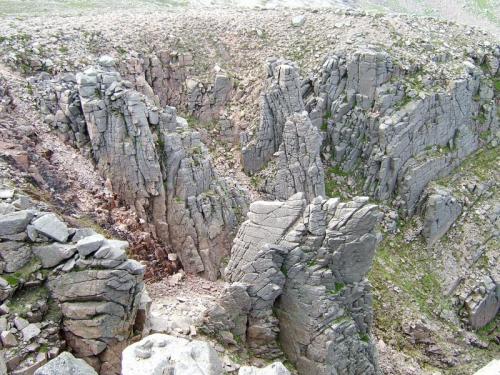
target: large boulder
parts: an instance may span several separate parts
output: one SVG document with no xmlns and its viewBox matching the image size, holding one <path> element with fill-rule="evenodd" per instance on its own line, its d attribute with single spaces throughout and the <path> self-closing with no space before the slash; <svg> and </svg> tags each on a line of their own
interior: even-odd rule
<svg viewBox="0 0 500 375">
<path fill-rule="evenodd" d="M 33 216 L 32 212 L 24 210 L 10 213 L 0 216 L 0 236 L 17 234 L 24 231 L 31 220 Z"/>
<path fill-rule="evenodd" d="M 425 205 L 424 220 L 422 232 L 428 243 L 432 244 L 439 240 L 449 229 L 462 212 L 462 205 L 452 196 L 450 192 L 444 189 L 437 189 L 430 194 Z"/>
<path fill-rule="evenodd" d="M 131 345 L 124 350 L 122 356 L 122 375 L 135 375 L 139 374 L 158 375 L 170 374 L 183 375 L 220 375 L 224 373 L 222 364 L 216 352 L 208 343 L 200 341 L 189 341 L 185 339 L 162 334 L 153 334 L 136 343 Z"/>
</svg>

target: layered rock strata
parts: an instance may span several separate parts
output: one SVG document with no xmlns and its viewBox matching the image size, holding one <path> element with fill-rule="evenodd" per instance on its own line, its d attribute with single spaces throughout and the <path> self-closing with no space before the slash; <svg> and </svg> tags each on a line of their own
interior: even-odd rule
<svg viewBox="0 0 500 375">
<path fill-rule="evenodd" d="M 145 292 L 142 280 L 145 268 L 139 262 L 127 258 L 127 242 L 108 239 L 88 228 L 78 229 L 70 227 L 56 215 L 46 211 L 43 206 L 33 204 L 29 198 L 15 194 L 13 190 L 5 189 L 13 193 L 8 197 L 2 195 L 0 222 L 0 303 L 0 329 L 7 367 L 13 374 L 33 373 L 36 369 L 55 356 L 67 345 L 76 356 L 84 359 L 101 374 L 119 374 L 120 353 L 134 334 L 134 324 L 141 334 L 141 328 L 136 319 L 141 300 Z"/>
<path fill-rule="evenodd" d="M 310 84 L 309 94 L 305 101 L 312 120 L 318 125 L 323 117 L 327 118 L 327 137 L 334 162 L 346 172 L 361 169 L 365 178 L 364 191 L 377 199 L 387 200 L 399 197 L 399 204 L 410 214 L 414 213 L 428 183 L 447 174 L 480 145 L 480 135 L 498 132 L 498 121 L 492 76 L 497 75 L 498 63 L 491 65 L 496 71 L 485 71 L 480 68 L 482 61 L 473 62 L 465 61 L 461 67 L 461 78 L 448 82 L 448 88 L 443 90 L 441 81 L 425 72 L 425 67 L 413 66 L 403 68 L 386 53 L 371 49 L 363 49 L 351 55 L 337 54 L 326 59 L 319 75 Z M 498 57 L 488 56 L 497 62 Z"/>
<path fill-rule="evenodd" d="M 280 346 L 302 374 L 333 374 L 352 373 L 375 374 L 377 370 L 377 361 L 370 334 L 372 318 L 370 285 L 366 279 L 366 274 L 370 268 L 377 240 L 374 230 L 377 220 L 377 206 L 368 203 L 368 198 L 358 197 L 348 203 L 340 203 L 339 199 L 317 197 L 308 205 L 304 194 L 298 193 L 285 202 L 254 202 L 250 207 L 247 221 L 242 225 L 234 242 L 231 258 L 224 277 L 232 284 L 226 290 L 219 304 L 207 311 L 207 328 L 212 331 L 229 330 L 243 339 L 256 354 L 267 357 L 280 355 Z M 232 293 L 233 288 L 246 289 L 248 303 L 240 306 L 234 301 L 243 294 Z M 228 325 L 229 317 L 238 317 Z"/>
<path fill-rule="evenodd" d="M 458 67 L 460 78 L 449 79 L 427 73 L 424 66 L 403 65 L 395 61 L 388 53 L 372 48 L 363 48 L 355 52 L 332 54 L 326 58 L 320 71 L 301 81 L 296 67 L 290 62 L 278 60 L 269 64 L 268 84 L 261 99 L 261 120 L 258 126 L 242 133 L 242 164 L 246 173 L 255 173 L 268 165 L 281 146 L 286 122 L 293 113 L 306 110 L 314 127 L 324 131 L 323 155 L 326 162 L 346 173 L 360 172 L 365 183 L 359 189 L 378 200 L 392 200 L 408 214 L 414 214 L 422 200 L 422 194 L 429 182 L 446 175 L 464 159 L 478 148 L 485 137 L 495 136 L 499 130 L 497 104 L 494 92 L 495 77 L 498 73 L 498 54 L 477 57 L 477 61 L 468 60 Z M 277 165 L 283 170 L 283 163 L 278 155 Z"/>
<path fill-rule="evenodd" d="M 91 68 L 75 77 L 69 76 L 62 77 L 58 84 L 50 83 L 44 85 L 50 87 L 41 104 L 42 109 L 56 114 L 48 119 L 53 127 L 61 131 L 64 137 L 79 147 L 85 147 L 86 141 L 91 148 L 93 157 L 99 170 L 108 178 L 114 191 L 128 206 L 133 207 L 150 232 L 177 253 L 186 271 L 200 274 L 211 279 L 217 278 L 221 261 L 227 254 L 234 231 L 238 223 L 237 213 L 245 213 L 246 203 L 243 192 L 232 182 L 223 180 L 215 174 L 207 149 L 200 139 L 199 133 L 191 130 L 184 119 L 177 116 L 174 107 L 157 108 L 153 106 L 112 68 L 113 60 L 101 57 L 99 68 Z"/>
</svg>

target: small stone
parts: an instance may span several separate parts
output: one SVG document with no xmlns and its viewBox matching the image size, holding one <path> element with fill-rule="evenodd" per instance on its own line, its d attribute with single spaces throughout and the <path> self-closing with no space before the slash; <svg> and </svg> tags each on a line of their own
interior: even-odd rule
<svg viewBox="0 0 500 375">
<path fill-rule="evenodd" d="M 30 324 L 21 331 L 23 335 L 23 340 L 27 342 L 34 338 L 38 336 L 41 332 L 40 328 L 35 324 Z"/>
<path fill-rule="evenodd" d="M 18 330 L 22 330 L 23 329 L 29 325 L 29 322 L 23 318 L 17 317 L 15 318 L 14 319 L 14 325 Z"/>
<path fill-rule="evenodd" d="M 0 216 L 0 235 L 10 235 L 19 233 L 24 231 L 34 215 L 28 211 L 19 211 L 8 214 Z"/>
<path fill-rule="evenodd" d="M 151 357 L 152 352 L 153 342 L 151 341 L 146 341 L 141 345 L 137 346 L 134 350 L 134 354 L 136 358 L 142 359 L 146 359 Z"/>
<path fill-rule="evenodd" d="M 71 257 L 76 253 L 76 249 L 73 245 L 69 244 L 65 245 L 65 244 L 54 243 L 47 246 L 41 246 L 33 248 L 33 253 L 41 260 L 43 268 L 50 268 L 54 267 L 59 264 L 63 261 Z"/>
<path fill-rule="evenodd" d="M 76 230 L 72 238 L 72 242 L 76 242 L 75 243 L 86 237 L 92 236 L 97 234 L 93 229 L 89 228 L 79 228 L 81 229 L 76 229 Z"/>
<path fill-rule="evenodd" d="M 0 199 L 9 199 L 13 197 L 14 195 L 14 189 L 7 189 L 4 188 L 0 189 Z"/>
<path fill-rule="evenodd" d="M 5 304 L 0 305 L 0 315 L 5 315 L 9 313 L 10 311 L 9 307 L 4 303 Z"/>
<path fill-rule="evenodd" d="M 13 333 L 12 333 L 9 331 L 3 331 L 0 336 L 2 343 L 5 347 L 13 347 L 17 346 L 18 343 L 16 338 Z"/>
<path fill-rule="evenodd" d="M 292 18 L 292 25 L 295 27 L 299 27 L 303 26 L 306 20 L 306 19 L 305 15 L 299 15 Z"/>
<path fill-rule="evenodd" d="M 98 63 L 100 65 L 103 67 L 113 67 L 115 64 L 115 59 L 112 57 L 108 55 L 104 55 L 99 58 Z"/>
<path fill-rule="evenodd" d="M 32 223 L 36 230 L 46 236 L 55 240 L 59 242 L 66 242 L 68 238 L 69 234 L 68 228 L 65 223 L 60 220 L 56 215 L 51 213 L 52 214 L 47 214 L 37 219 Z"/>
<path fill-rule="evenodd" d="M 77 250 L 81 257 L 85 257 L 90 254 L 96 251 L 100 248 L 102 244 L 105 239 L 103 235 L 97 234 L 80 239 L 76 244 Z"/>
</svg>

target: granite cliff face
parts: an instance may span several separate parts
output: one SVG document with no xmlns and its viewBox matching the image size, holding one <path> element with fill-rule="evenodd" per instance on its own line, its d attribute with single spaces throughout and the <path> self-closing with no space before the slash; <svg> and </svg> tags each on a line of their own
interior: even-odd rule
<svg viewBox="0 0 500 375">
<path fill-rule="evenodd" d="M 353 373 L 377 374 L 377 361 L 371 335 L 372 319 L 370 285 L 366 278 L 366 274 L 370 268 L 377 240 L 374 230 L 377 219 L 376 206 L 368 203 L 368 198 L 359 197 L 350 202 L 340 203 L 338 199 L 315 198 L 308 205 L 303 192 L 292 196 L 285 202 L 254 202 L 250 207 L 247 221 L 242 225 L 234 243 L 225 276 L 231 284 L 223 295 L 219 304 L 207 313 L 207 327 L 215 332 L 227 330 L 242 338 L 257 355 L 270 358 L 280 355 L 282 350 L 295 365 L 300 373 L 330 374 Z"/>
<path fill-rule="evenodd" d="M 156 7 L 70 17 L 44 17 L 10 18 L 0 25 L 0 255 L 0 328 L 1 334 L 0 373 L 25 374 L 77 371 L 93 375 L 93 370 L 72 356 L 82 358 L 100 374 L 135 373 L 146 368 L 153 373 L 325 374 L 472 374 L 498 353 L 499 261 L 498 152 L 500 130 L 498 123 L 500 49 L 497 41 L 478 29 L 428 18 L 368 13 L 351 9 L 301 11 L 168 8 Z M 91 219 L 125 242 L 107 239 L 86 227 Z M 269 359 L 282 361 L 257 370 Z M 50 205 L 34 204 L 26 194 Z M 143 276 L 153 301 L 144 292 Z"/>
<path fill-rule="evenodd" d="M 312 124 L 324 133 L 323 154 L 326 163 L 345 173 L 359 172 L 364 180 L 360 190 L 379 200 L 385 201 L 392 200 L 410 215 L 414 214 L 423 198 L 422 194 L 428 183 L 446 175 L 469 155 L 478 149 L 482 137 L 498 132 L 499 128 L 492 77 L 498 74 L 498 56 L 492 55 L 478 57 L 477 65 L 467 62 L 463 64 L 461 77 L 448 82 L 448 88 L 443 91 L 440 80 L 426 73 L 424 66 L 417 65 L 406 67 L 398 65 L 388 53 L 365 49 L 349 54 L 340 54 L 327 57 L 318 73 L 300 82 L 298 70 L 290 63 L 279 61 L 270 64 L 270 82 L 263 96 L 261 106 L 261 120 L 253 139 L 249 140 L 248 131 L 242 135 L 242 150 L 243 166 L 246 171 L 254 173 L 268 163 L 281 146 L 286 120 L 295 112 L 307 111 Z M 293 152 L 302 160 L 314 159 L 318 151 L 305 148 Z M 309 180 L 321 191 L 321 179 L 310 175 Z M 287 168 L 279 152 L 277 165 L 280 171 Z M 278 174 L 278 184 L 286 184 L 286 179 Z M 304 186 L 294 191 L 306 191 Z M 284 199 L 283 193 L 274 196 Z"/>
<path fill-rule="evenodd" d="M 41 82 L 46 88 L 42 106 L 48 113 L 51 126 L 61 132 L 63 137 L 84 150 L 87 143 L 97 167 L 110 182 L 113 190 L 124 203 L 134 208 L 143 223 L 155 236 L 177 253 L 186 271 L 201 274 L 210 279 L 217 279 L 222 258 L 228 255 L 228 247 L 238 222 L 237 213 L 244 213 L 246 209 L 246 198 L 234 183 L 219 178 L 213 168 L 207 149 L 200 139 L 199 133 L 191 130 L 185 120 L 177 116 L 174 107 L 158 108 L 152 105 L 140 94 L 131 88 L 131 82 L 121 80 L 120 75 L 112 67 L 114 62 L 105 57 L 100 60 L 101 68 L 92 68 L 75 76 L 63 76 L 58 83 Z"/>
</svg>

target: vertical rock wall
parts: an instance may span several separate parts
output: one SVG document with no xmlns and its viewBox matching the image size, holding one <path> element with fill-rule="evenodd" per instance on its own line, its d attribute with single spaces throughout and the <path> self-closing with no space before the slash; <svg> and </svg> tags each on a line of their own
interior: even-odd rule
<svg viewBox="0 0 500 375">
<path fill-rule="evenodd" d="M 340 203 L 338 199 L 315 198 L 308 206 L 304 194 L 297 194 L 283 202 L 255 202 L 251 205 L 247 220 L 242 226 L 234 242 L 231 258 L 225 273 L 226 279 L 232 283 L 222 298 L 220 305 L 207 313 L 207 326 L 214 331 L 229 330 L 240 335 L 246 322 L 245 339 L 251 349 L 261 356 L 270 357 L 279 355 L 281 348 L 294 363 L 301 374 L 337 374 L 352 373 L 373 374 L 377 373 L 377 361 L 371 337 L 372 314 L 370 285 L 365 277 L 371 266 L 377 241 L 374 228 L 377 222 L 377 206 L 368 203 L 368 198 L 358 197 L 348 203 Z M 246 289 L 250 302 L 244 309 L 231 301 L 236 300 L 232 288 Z M 245 312 L 247 320 L 239 318 L 240 325 L 228 324 L 228 316 L 240 316 Z"/>
<path fill-rule="evenodd" d="M 52 126 L 62 132 L 64 138 L 85 150 L 90 146 L 92 155 L 98 168 L 111 183 L 114 191 L 125 204 L 134 208 L 148 230 L 178 254 L 187 272 L 198 273 L 210 279 L 217 279 L 222 259 L 227 256 L 238 220 L 238 214 L 245 213 L 247 204 L 244 194 L 233 182 L 220 179 L 213 169 L 207 148 L 201 141 L 199 133 L 190 129 L 186 120 L 177 116 L 174 107 L 157 108 L 131 87 L 132 83 L 122 79 L 113 67 L 114 61 L 104 56 L 98 68 L 91 68 L 74 78 L 55 82 L 45 81 L 39 85 L 47 88 L 40 106 L 47 112 L 56 114 L 48 116 Z"/>
</svg>

